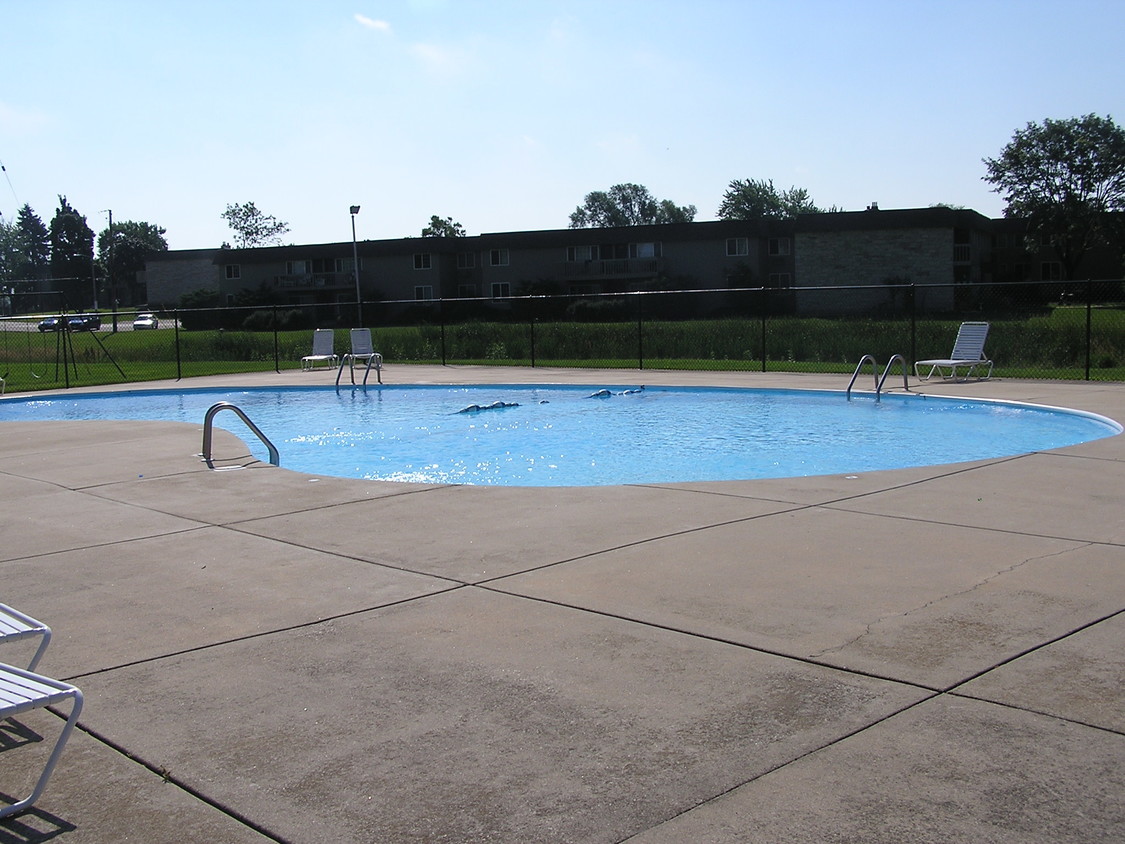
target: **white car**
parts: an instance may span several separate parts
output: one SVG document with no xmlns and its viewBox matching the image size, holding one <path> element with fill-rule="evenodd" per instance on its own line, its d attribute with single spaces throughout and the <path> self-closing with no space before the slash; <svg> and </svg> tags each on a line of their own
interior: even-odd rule
<svg viewBox="0 0 1125 844">
<path fill-rule="evenodd" d="M 133 322 L 133 326 L 134 330 L 155 329 L 159 327 L 157 318 L 151 313 L 139 313 Z"/>
</svg>

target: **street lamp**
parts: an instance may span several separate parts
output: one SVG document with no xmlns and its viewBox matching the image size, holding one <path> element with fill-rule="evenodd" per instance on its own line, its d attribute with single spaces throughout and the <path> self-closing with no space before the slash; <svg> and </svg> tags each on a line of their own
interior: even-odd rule
<svg viewBox="0 0 1125 844">
<path fill-rule="evenodd" d="M 351 205 L 350 209 L 353 245 L 353 270 L 356 293 L 357 305 L 357 312 L 360 328 L 363 324 L 362 313 L 362 301 L 360 289 L 358 266 L 358 259 L 355 224 L 355 216 L 360 212 L 360 205 Z"/>
</svg>

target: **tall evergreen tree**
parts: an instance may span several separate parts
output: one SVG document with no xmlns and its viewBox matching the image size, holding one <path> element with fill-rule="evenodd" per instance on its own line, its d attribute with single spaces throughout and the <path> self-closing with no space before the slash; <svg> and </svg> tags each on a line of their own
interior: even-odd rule
<svg viewBox="0 0 1125 844">
<path fill-rule="evenodd" d="M 14 278 L 44 278 L 48 276 L 50 261 L 50 237 L 48 229 L 41 219 L 27 203 L 19 209 L 16 222 L 16 236 L 19 255 L 12 272 Z"/>
</svg>

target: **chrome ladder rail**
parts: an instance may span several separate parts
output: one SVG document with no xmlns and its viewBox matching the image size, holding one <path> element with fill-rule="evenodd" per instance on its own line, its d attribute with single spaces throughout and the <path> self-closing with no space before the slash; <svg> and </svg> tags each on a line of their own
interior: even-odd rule
<svg viewBox="0 0 1125 844">
<path fill-rule="evenodd" d="M 846 392 L 847 400 L 851 400 L 851 391 L 857 379 L 864 364 L 869 361 L 872 365 L 872 373 L 875 380 L 875 392 L 876 402 L 880 401 L 882 388 L 896 360 L 901 363 L 904 390 L 909 391 L 907 367 L 905 359 L 902 354 L 893 354 L 883 371 L 880 377 L 877 372 L 878 363 L 871 354 L 865 354 L 860 360 L 852 377 Z"/>
<path fill-rule="evenodd" d="M 212 451 L 213 419 L 220 411 L 229 410 L 235 413 L 268 449 L 270 465 L 279 466 L 279 451 L 268 438 L 250 419 L 242 409 L 232 403 L 223 401 L 212 405 L 205 414 L 202 447 L 202 456 L 209 468 L 214 468 L 211 457 Z"/>
<path fill-rule="evenodd" d="M 850 401 L 852 388 L 864 364 L 869 361 L 872 365 L 872 373 L 877 393 L 878 395 L 879 379 L 877 371 L 877 362 L 873 356 L 869 354 L 865 354 L 860 360 L 856 368 L 846 391 L 847 400 Z"/>
<path fill-rule="evenodd" d="M 907 369 L 907 365 L 904 357 L 900 354 L 894 354 L 888 362 L 878 383 L 876 394 L 877 402 L 882 389 L 887 377 L 890 372 L 893 365 L 896 360 L 901 363 L 903 380 L 903 387 L 905 391 L 909 391 Z"/>
</svg>

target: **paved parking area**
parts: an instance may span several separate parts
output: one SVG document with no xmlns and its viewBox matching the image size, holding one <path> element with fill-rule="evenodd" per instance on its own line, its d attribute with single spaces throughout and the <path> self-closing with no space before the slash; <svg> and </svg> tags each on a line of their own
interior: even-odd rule
<svg viewBox="0 0 1125 844">
<path fill-rule="evenodd" d="M 241 471 L 209 471 L 199 460 L 201 423 L 61 422 L 0 424 L 0 490 L 3 494 L 2 600 L 50 623 L 57 634 L 39 670 L 80 685 L 88 699 L 79 726 L 36 810 L 0 823 L 0 842 L 212 841 L 359 842 L 1101 842 L 1125 838 L 1125 436 L 1042 453 L 960 464 L 843 476 L 714 483 L 530 489 L 383 483 L 314 477 L 258 464 Z M 1125 421 L 1125 385 L 995 381 L 912 384 L 919 391 L 1071 406 Z M 387 366 L 388 383 L 632 383 L 638 372 Z M 59 720 L 43 711 L 0 730 L 0 793 L 18 795 Z M 644 383 L 843 389 L 847 378 L 785 374 L 643 372 Z M 333 383 L 335 371 L 206 378 L 217 385 Z M 223 467 L 250 464 L 242 441 L 216 430 L 215 458 Z M 8 661 L 19 662 L 20 643 L 5 645 Z"/>
</svg>

